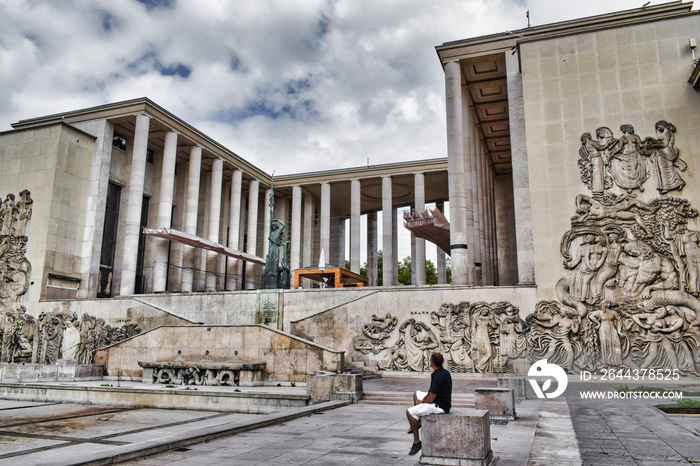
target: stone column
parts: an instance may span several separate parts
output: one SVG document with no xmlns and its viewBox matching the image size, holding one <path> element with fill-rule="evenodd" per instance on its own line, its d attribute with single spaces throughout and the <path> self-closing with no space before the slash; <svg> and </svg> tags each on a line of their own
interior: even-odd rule
<svg viewBox="0 0 700 466">
<path fill-rule="evenodd" d="M 447 128 L 448 173 L 449 187 L 450 225 L 451 258 L 452 268 L 452 283 L 456 285 L 465 285 L 469 283 L 468 271 L 469 267 L 468 250 L 466 226 L 466 211 L 464 155 L 463 126 L 463 107 L 460 63 L 455 61 L 445 64 Z"/>
<path fill-rule="evenodd" d="M 160 184 L 160 192 L 158 200 L 158 206 L 156 228 L 170 228 L 172 219 L 173 196 L 174 186 L 174 176 L 176 159 L 177 141 L 177 133 L 173 132 L 168 132 L 165 137 Z M 162 292 L 167 290 L 168 258 L 169 241 L 162 238 L 156 238 L 155 243 L 155 259 L 153 279 L 153 292 Z"/>
<path fill-rule="evenodd" d="M 150 117 L 144 114 L 136 115 L 136 121 L 130 178 L 128 192 L 126 223 L 124 238 L 123 263 L 120 286 L 120 296 L 134 295 L 141 214 L 145 177 L 146 155 L 148 144 Z"/>
<path fill-rule="evenodd" d="M 469 96 L 466 96 L 464 104 L 465 104 L 464 111 L 466 115 L 465 128 L 465 146 L 466 157 L 464 165 L 465 169 L 465 195 L 466 217 L 466 226 L 468 250 L 468 270 L 469 284 L 474 285 L 476 280 L 475 261 L 475 246 L 476 248 L 475 233 L 474 188 L 473 180 L 472 163 L 476 156 L 475 143 L 477 132 L 476 124 L 477 120 L 474 111 L 466 105 Z M 468 94 L 468 92 L 465 88 L 464 92 Z"/>
<path fill-rule="evenodd" d="M 395 259 L 393 251 L 392 216 L 393 205 L 392 190 L 392 178 L 385 175 L 382 179 L 382 213 L 383 235 L 383 286 L 391 286 L 394 273 L 395 263 Z"/>
<path fill-rule="evenodd" d="M 391 283 L 393 287 L 398 285 L 398 223 L 398 216 L 396 208 L 392 208 L 392 252 L 394 260 L 392 281 Z"/>
<path fill-rule="evenodd" d="M 481 284 L 484 285 L 488 284 L 490 260 L 488 252 L 486 235 L 489 225 L 489 220 L 486 214 L 486 147 L 482 140 L 479 145 L 479 157 L 477 161 L 479 180 L 479 217 L 481 221 L 479 236 L 481 251 Z"/>
<path fill-rule="evenodd" d="M 511 153 L 514 207 L 515 217 L 514 222 L 516 227 L 514 232 L 516 241 L 517 255 L 517 271 L 519 284 L 535 284 L 535 265 L 532 226 L 532 212 L 529 181 L 529 172 L 527 152 L 527 143 L 525 127 L 522 74 L 519 67 L 519 53 L 514 56 L 506 53 L 506 65 L 510 122 Z"/>
<path fill-rule="evenodd" d="M 415 247 L 416 249 L 415 256 L 412 257 L 412 261 L 415 265 L 416 276 L 415 283 L 417 285 L 426 285 L 426 247 L 424 239 L 416 237 L 415 240 Z M 421 213 L 425 210 L 425 187 L 424 176 L 421 172 L 414 175 L 415 203 L 415 209 Z"/>
<path fill-rule="evenodd" d="M 417 285 L 417 266 L 415 258 L 416 258 L 416 242 L 417 238 L 412 234 L 410 236 L 410 242 L 411 248 L 410 252 L 411 262 L 411 285 Z M 416 210 L 413 207 L 412 210 Z"/>
<path fill-rule="evenodd" d="M 330 183 L 326 182 L 321 184 L 321 208 L 320 231 L 320 246 L 319 257 L 322 253 L 327 264 L 332 263 L 330 255 L 330 233 L 331 189 Z"/>
<path fill-rule="evenodd" d="M 246 253 L 253 255 L 257 255 L 257 233 L 259 184 L 259 180 L 251 180 L 249 187 L 248 212 L 247 237 L 247 242 Z M 246 262 L 246 289 L 255 289 L 255 263 Z"/>
<path fill-rule="evenodd" d="M 360 253 L 361 243 L 360 239 L 361 233 L 360 223 L 361 209 L 361 184 L 360 180 L 351 180 L 351 217 L 350 221 L 351 225 L 350 230 L 350 268 L 352 272 L 359 274 L 361 265 L 360 262 Z"/>
<path fill-rule="evenodd" d="M 193 146 L 190 150 L 190 158 L 188 171 L 185 222 L 185 226 L 184 231 L 189 234 L 196 235 L 199 197 L 199 190 L 202 152 L 202 148 L 198 146 Z M 184 244 L 183 259 L 183 267 L 181 283 L 181 290 L 184 292 L 192 292 L 193 284 L 193 273 L 195 252 L 195 248 Z"/>
<path fill-rule="evenodd" d="M 300 268 L 301 250 L 301 229 L 302 213 L 301 209 L 302 201 L 302 191 L 300 186 L 294 186 L 292 192 L 292 214 L 291 225 L 290 264 L 291 282 L 293 288 L 294 278 L 294 270 Z"/>
<path fill-rule="evenodd" d="M 242 171 L 235 170 L 232 176 L 230 197 L 230 201 L 228 243 L 229 248 L 236 251 L 241 251 L 240 240 L 241 195 L 242 189 Z M 239 289 L 238 273 L 238 260 L 234 258 L 229 258 L 227 262 L 227 277 L 226 290 L 232 290 Z"/>
<path fill-rule="evenodd" d="M 347 218 L 345 217 L 343 218 L 339 218 L 338 223 L 338 234 L 339 238 L 338 243 L 338 256 L 337 254 L 338 266 L 341 268 L 345 268 L 345 259 L 346 245 L 345 240 L 346 226 L 346 222 Z"/>
<path fill-rule="evenodd" d="M 492 161 L 489 161 L 489 196 L 491 223 L 490 235 L 491 239 L 490 245 L 491 251 L 491 261 L 492 265 L 491 269 L 491 282 L 494 286 L 498 284 L 498 271 L 497 248 L 497 234 L 496 215 L 495 192 L 495 174 Z"/>
<path fill-rule="evenodd" d="M 368 286 L 377 286 L 378 272 L 377 249 L 377 215 L 376 211 L 371 213 L 367 214 L 367 270 Z"/>
<path fill-rule="evenodd" d="M 437 284 L 447 284 L 446 265 L 446 253 L 440 248 L 436 246 L 437 256 L 436 258 L 437 262 L 436 266 L 437 278 Z M 436 202 L 436 208 L 442 212 L 444 212 L 444 202 Z"/>
<path fill-rule="evenodd" d="M 269 202 L 271 193 L 271 189 L 267 188 L 264 192 L 264 196 L 263 201 L 264 208 L 262 209 L 263 215 L 263 253 L 262 257 L 265 258 L 267 257 L 269 250 L 270 223 L 270 209 Z"/>
<path fill-rule="evenodd" d="M 488 259 L 485 253 L 484 242 L 484 235 L 485 221 L 483 205 L 484 196 L 483 175 L 483 146 L 480 141 L 477 146 L 477 179 L 476 192 L 478 204 L 479 229 L 475 241 L 478 237 L 478 242 L 476 242 L 476 247 L 478 248 L 480 261 L 478 265 L 480 268 L 480 279 L 477 284 L 480 285 L 484 285 L 486 280 Z"/>
<path fill-rule="evenodd" d="M 114 124 L 104 119 L 78 126 L 92 134 L 96 134 L 95 151 L 92 159 L 89 194 L 87 198 L 87 207 L 85 220 L 86 224 L 83 236 L 83 244 L 81 256 L 81 285 L 77 293 L 77 298 L 92 298 L 96 296 L 100 269 L 100 260 L 102 240 L 104 231 L 105 209 L 105 202 L 107 195 L 109 183 L 110 160 L 111 160 Z"/>
<path fill-rule="evenodd" d="M 472 253 L 474 265 L 474 285 L 481 285 L 483 269 L 481 250 L 481 236 L 480 234 L 483 222 L 479 212 L 480 198 L 479 168 L 480 164 L 479 159 L 480 158 L 481 146 L 479 134 L 480 130 L 475 121 L 472 127 L 472 137 L 470 141 L 470 152 L 472 155 L 470 158 L 470 164 L 472 187 L 472 192 L 473 220 L 474 226 L 472 235 L 474 246 Z"/>
<path fill-rule="evenodd" d="M 242 197 L 241 202 L 240 216 L 239 223 L 239 250 L 245 252 L 246 247 L 247 217 L 248 208 Z M 243 280 L 246 265 L 246 261 L 242 260 L 237 260 L 237 265 L 236 278 L 239 289 L 245 289 L 246 286 Z"/>
<path fill-rule="evenodd" d="M 313 228 L 314 218 L 313 197 L 308 193 L 304 196 L 303 205 L 304 210 L 303 215 L 303 230 L 302 263 L 302 267 L 309 267 L 317 265 L 313 263 Z"/>
<path fill-rule="evenodd" d="M 219 244 L 219 235 L 221 211 L 221 199 L 223 179 L 223 159 L 216 158 L 213 162 L 211 176 L 210 187 L 211 185 L 209 208 L 209 217 L 208 240 Z M 211 292 L 216 291 L 217 273 L 217 261 L 218 253 L 211 251 L 207 251 L 206 268 L 207 272 L 205 282 L 205 291 Z"/>
</svg>

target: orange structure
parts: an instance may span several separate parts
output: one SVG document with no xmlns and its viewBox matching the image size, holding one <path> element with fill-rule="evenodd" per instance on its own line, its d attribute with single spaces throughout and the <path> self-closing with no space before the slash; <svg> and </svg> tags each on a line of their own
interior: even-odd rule
<svg viewBox="0 0 700 466">
<path fill-rule="evenodd" d="M 335 267 L 323 268 L 325 269 L 315 268 L 308 268 L 296 269 L 294 272 L 294 289 L 300 288 L 300 278 L 306 278 L 324 283 L 328 288 L 359 287 L 363 287 L 368 285 L 368 279 L 363 276 L 342 268 Z"/>
</svg>

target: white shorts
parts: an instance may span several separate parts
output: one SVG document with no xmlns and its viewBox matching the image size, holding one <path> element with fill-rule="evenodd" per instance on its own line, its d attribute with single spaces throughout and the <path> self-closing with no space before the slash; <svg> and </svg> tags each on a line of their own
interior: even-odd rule
<svg viewBox="0 0 700 466">
<path fill-rule="evenodd" d="M 417 420 L 421 417 L 430 414 L 444 414 L 444 410 L 438 407 L 433 403 L 421 403 L 416 405 L 409 408 L 408 411 L 413 418 Z M 416 397 L 419 401 L 427 396 L 427 392 L 417 391 L 415 393 Z"/>
</svg>

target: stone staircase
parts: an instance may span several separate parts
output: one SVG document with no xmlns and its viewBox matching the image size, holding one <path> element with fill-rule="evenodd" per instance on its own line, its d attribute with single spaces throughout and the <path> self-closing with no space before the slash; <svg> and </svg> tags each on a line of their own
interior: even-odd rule
<svg viewBox="0 0 700 466">
<path fill-rule="evenodd" d="M 412 393 L 402 392 L 365 391 L 363 397 L 358 403 L 371 404 L 394 405 L 410 406 L 413 404 Z M 475 404 L 475 399 L 474 394 L 466 394 L 452 393 L 452 408 L 474 408 Z"/>
<path fill-rule="evenodd" d="M 344 368 L 343 373 L 358 374 L 362 375 L 363 380 L 374 379 L 382 377 L 377 373 L 371 370 L 366 367 L 364 361 L 347 361 Z"/>
</svg>

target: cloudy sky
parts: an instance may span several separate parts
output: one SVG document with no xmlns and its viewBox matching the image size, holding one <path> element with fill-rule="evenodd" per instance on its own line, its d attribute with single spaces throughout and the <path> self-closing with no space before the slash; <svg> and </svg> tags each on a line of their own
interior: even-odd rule
<svg viewBox="0 0 700 466">
<path fill-rule="evenodd" d="M 10 124 L 19 120 L 146 96 L 267 172 L 292 173 L 372 164 L 446 156 L 443 73 L 434 48 L 444 42 L 527 27 L 526 10 L 530 11 L 532 26 L 642 6 L 643 0 L 357 0 L 0 0 L 0 132 L 11 129 Z"/>
</svg>

